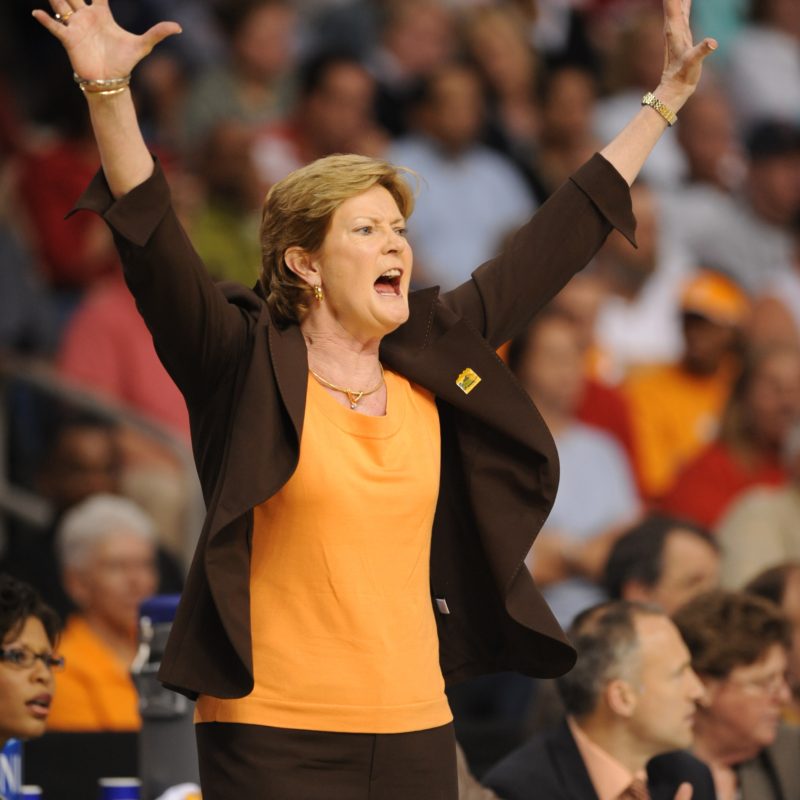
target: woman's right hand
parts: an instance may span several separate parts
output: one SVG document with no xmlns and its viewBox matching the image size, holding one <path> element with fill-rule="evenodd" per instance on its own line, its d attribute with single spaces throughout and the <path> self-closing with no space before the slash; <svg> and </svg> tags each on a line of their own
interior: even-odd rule
<svg viewBox="0 0 800 800">
<path fill-rule="evenodd" d="M 182 31 L 175 22 L 160 22 L 142 35 L 135 35 L 123 29 L 114 21 L 107 0 L 94 0 L 89 6 L 82 0 L 48 0 L 58 19 L 40 9 L 33 12 L 34 18 L 56 37 L 66 50 L 74 72 L 84 80 L 99 81 L 127 78 L 138 63 L 165 37 Z M 130 93 L 123 84 L 115 85 L 113 91 L 103 91 L 93 87 L 85 92 L 92 124 L 104 173 L 113 197 L 119 198 L 149 178 L 153 172 L 153 161 L 141 132 Z"/>
<path fill-rule="evenodd" d="M 174 22 L 160 22 L 141 35 L 135 35 L 121 28 L 113 18 L 107 0 L 96 0 L 89 6 L 82 0 L 49 0 L 54 12 L 67 20 L 60 21 L 41 9 L 33 11 L 34 18 L 59 40 L 66 50 L 74 72 L 83 78 L 91 80 L 103 80 L 128 76 L 139 61 L 149 54 L 156 45 L 168 36 L 182 32 L 180 26 Z"/>
</svg>

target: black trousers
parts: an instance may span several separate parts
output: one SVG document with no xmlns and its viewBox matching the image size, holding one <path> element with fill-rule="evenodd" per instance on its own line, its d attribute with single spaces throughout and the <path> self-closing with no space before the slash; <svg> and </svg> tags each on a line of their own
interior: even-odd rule
<svg viewBox="0 0 800 800">
<path fill-rule="evenodd" d="M 195 726 L 197 740 L 203 800 L 458 800 L 453 724 L 416 732 L 393 734 L 362 734 L 319 732 L 234 723 L 200 723 Z"/>
</svg>

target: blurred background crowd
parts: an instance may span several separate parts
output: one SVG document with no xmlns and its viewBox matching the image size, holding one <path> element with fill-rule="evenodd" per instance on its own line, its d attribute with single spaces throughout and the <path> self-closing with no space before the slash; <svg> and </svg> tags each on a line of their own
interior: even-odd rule
<svg viewBox="0 0 800 800">
<path fill-rule="evenodd" d="M 787 600 L 791 626 L 800 626 L 800 596 L 791 562 L 800 560 L 800 4 L 795 0 L 694 0 L 693 23 L 697 36 L 714 35 L 720 41 L 698 91 L 657 146 L 632 192 L 638 249 L 614 232 L 592 263 L 538 316 L 529 330 L 501 352 L 553 431 L 562 464 L 557 502 L 527 561 L 563 626 L 584 608 L 611 596 L 652 600 L 669 612 L 717 584 L 737 591 L 769 569 L 785 569 L 772 601 Z M 177 208 L 192 241 L 214 277 L 252 285 L 260 274 L 259 207 L 269 186 L 309 160 L 337 152 L 359 152 L 409 166 L 419 174 L 417 211 L 409 223 L 417 286 L 454 287 L 501 247 L 508 234 L 587 158 L 617 132 L 660 80 L 662 3 L 656 0 L 111 0 L 118 21 L 137 32 L 164 18 L 179 21 L 184 32 L 161 45 L 133 74 L 133 89 L 148 143 L 168 174 Z M 110 235 L 102 221 L 84 212 L 65 218 L 99 167 L 84 103 L 59 44 L 30 19 L 33 0 L 13 0 L 0 10 L 0 567 L 28 581 L 68 620 L 61 647 L 69 659 L 49 724 L 59 730 L 132 730 L 138 725 L 135 694 L 127 674 L 135 649 L 136 608 L 153 591 L 178 591 L 203 517 L 191 464 L 187 410 L 163 369 L 124 283 Z M 542 695 L 528 679 L 504 675 L 470 683 L 450 693 L 460 736 L 476 772 L 485 769 L 535 727 Z M 800 696 L 800 663 L 788 673 Z"/>
</svg>

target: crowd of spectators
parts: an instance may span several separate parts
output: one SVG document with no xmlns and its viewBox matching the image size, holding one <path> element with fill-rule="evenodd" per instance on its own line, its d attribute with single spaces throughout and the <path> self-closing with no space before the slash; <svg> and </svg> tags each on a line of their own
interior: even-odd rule
<svg viewBox="0 0 800 800">
<path fill-rule="evenodd" d="M 725 753 L 731 687 L 760 686 L 779 708 L 800 709 L 800 669 L 791 657 L 800 588 L 800 386 L 800 5 L 794 0 L 696 1 L 696 30 L 721 42 L 697 92 L 655 150 L 632 194 L 638 249 L 614 232 L 592 263 L 539 314 L 530 330 L 501 353 L 548 423 L 562 460 L 558 500 L 526 562 L 564 627 L 592 604 L 608 601 L 655 603 L 670 615 L 691 598 L 722 583 L 728 590 L 678 614 L 677 623 L 710 701 L 698 718 L 695 755 L 709 764 L 718 790 L 736 784 L 729 765 L 752 759 L 776 740 L 769 730 L 744 753 Z M 213 277 L 253 285 L 259 276 L 259 205 L 269 185 L 317 157 L 345 151 L 387 158 L 417 172 L 418 212 L 409 222 L 417 286 L 454 287 L 501 247 L 512 230 L 617 130 L 658 82 L 661 68 L 661 2 L 643 0 L 111 0 L 120 23 L 139 32 L 163 18 L 179 21 L 185 32 L 159 46 L 132 78 L 147 143 L 166 169 L 181 219 Z M 67 382 L 134 410 L 185 445 L 190 432 L 183 400 L 163 369 L 125 284 L 110 235 L 102 221 L 85 212 L 64 218 L 99 167 L 84 102 L 57 43 L 29 18 L 35 0 L 21 0 L 0 8 L 0 369 L 7 357 L 41 360 Z M 158 586 L 179 589 L 187 492 L 172 454 L 129 429 L 73 416 L 14 391 L 7 393 L 10 450 L 4 471 L 49 501 L 55 516 L 37 531 L 5 511 L 0 566 L 30 581 L 57 610 L 71 616 L 64 639 L 89 639 L 123 696 L 134 633 L 131 613 L 103 618 L 110 597 L 140 598 Z M 523 689 L 511 679 L 477 684 L 451 696 L 458 721 L 528 732 L 548 689 Z M 704 639 L 733 617 L 752 627 L 760 614 L 735 605 L 746 589 L 784 608 L 761 645 L 727 656 Z M 636 606 L 616 623 L 625 636 L 678 636 L 666 620 Z M 791 693 L 770 676 L 780 671 L 768 658 L 789 660 Z M 591 645 L 595 621 L 578 616 L 578 633 Z M 123 495 L 143 508 L 114 507 L 110 495 Z M 138 725 L 129 694 L 124 728 Z M 474 741 L 466 752 L 475 766 L 482 760 Z M 565 726 L 559 736 L 573 742 L 577 728 Z"/>
</svg>

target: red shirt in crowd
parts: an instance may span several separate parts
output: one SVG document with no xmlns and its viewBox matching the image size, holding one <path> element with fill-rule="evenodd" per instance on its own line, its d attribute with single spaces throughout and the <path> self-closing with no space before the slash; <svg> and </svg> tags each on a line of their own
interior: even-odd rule
<svg viewBox="0 0 800 800">
<path fill-rule="evenodd" d="M 182 396 L 157 357 L 151 336 L 136 308 L 135 302 L 120 275 L 104 281 L 89 293 L 71 319 L 66 331 L 58 361 L 59 370 L 66 376 L 112 398 L 154 420 L 160 422 L 188 440 L 189 436 L 188 412 Z"/>
<path fill-rule="evenodd" d="M 706 527 L 713 528 L 736 497 L 745 490 L 758 485 L 777 486 L 785 483 L 788 477 L 784 468 L 777 458 L 763 458 L 752 466 L 744 464 L 726 444 L 716 441 L 709 446 L 680 472 L 672 488 L 663 498 L 661 506 L 667 512 L 693 520 Z"/>
<path fill-rule="evenodd" d="M 65 221 L 65 214 L 73 206 L 99 167 L 99 160 L 95 148 L 83 142 L 58 140 L 29 152 L 20 157 L 18 184 L 19 191 L 48 284 L 59 288 L 84 289 L 99 278 L 111 273 L 118 262 L 110 237 L 102 220 L 93 215 L 78 214 Z"/>
</svg>

